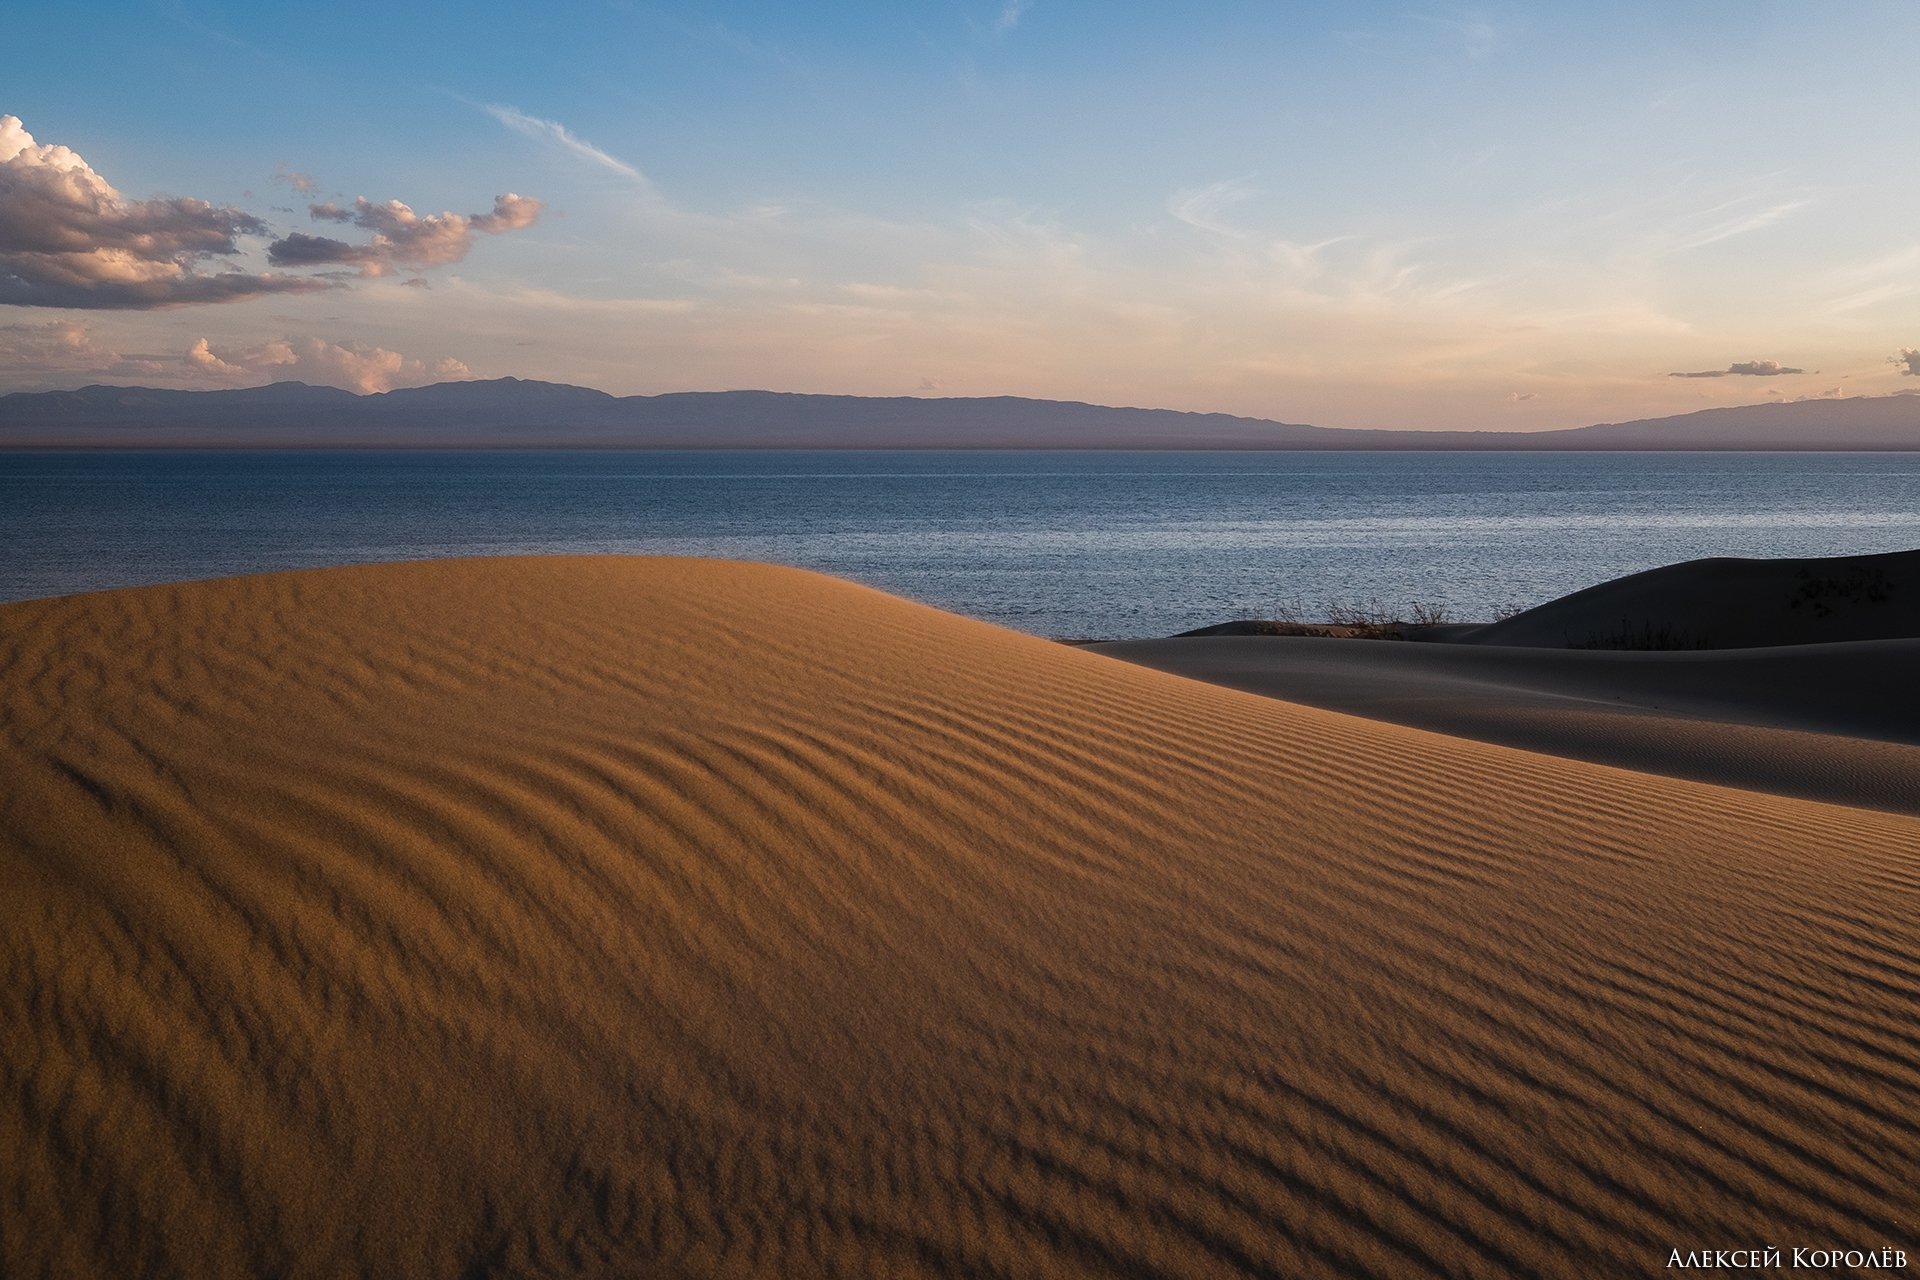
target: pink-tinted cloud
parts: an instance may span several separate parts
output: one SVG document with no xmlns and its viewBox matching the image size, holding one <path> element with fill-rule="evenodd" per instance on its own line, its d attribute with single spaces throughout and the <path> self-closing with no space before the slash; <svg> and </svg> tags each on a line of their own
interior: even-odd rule
<svg viewBox="0 0 1920 1280">
<path fill-rule="evenodd" d="M 298 231 L 272 243 L 268 261 L 279 267 L 352 266 L 368 277 L 385 276 L 398 267 L 423 270 L 460 261 L 470 252 L 475 234 L 499 234 L 532 226 L 540 213 L 541 201 L 509 192 L 496 197 L 492 211 L 468 216 L 449 212 L 422 216 L 397 199 L 378 204 L 361 197 L 348 209 L 332 203 L 311 203 L 308 211 L 313 220 L 354 225 L 374 233 L 364 245 Z"/>
<path fill-rule="evenodd" d="M 51 378 L 81 379 L 165 377 L 171 364 L 163 357 L 125 355 L 97 341 L 89 325 L 71 319 L 38 323 L 0 325 L 0 387 L 27 387 L 43 385 Z"/>
<path fill-rule="evenodd" d="M 272 182 L 276 185 L 288 185 L 293 191 L 303 194 L 309 194 L 316 190 L 318 185 L 315 179 L 306 174 L 292 170 L 283 164 L 278 167 L 272 177 Z"/>
<path fill-rule="evenodd" d="M 147 385 L 197 387 L 256 384 L 294 379 L 367 393 L 473 376 L 465 362 L 450 358 L 427 360 L 358 341 L 335 342 L 315 337 L 287 337 L 245 345 L 219 345 L 202 336 L 183 351 L 149 354 L 124 353 L 95 333 L 90 323 L 76 319 L 0 326 L 0 393 L 93 381 L 138 382 Z"/>
<path fill-rule="evenodd" d="M 355 342 L 337 343 L 309 337 L 282 339 L 244 347 L 215 349 L 206 337 L 195 340 L 184 357 L 200 382 L 259 382 L 295 379 L 366 393 L 386 391 L 396 387 L 472 377 L 464 362 L 449 358 L 429 362 L 380 347 Z"/>
<path fill-rule="evenodd" d="M 486 112 L 507 127 L 523 135 L 556 147 L 575 158 L 646 185 L 646 180 L 637 169 L 580 138 L 557 121 L 532 116 L 510 105 L 492 104 L 482 107 Z"/>
<path fill-rule="evenodd" d="M 270 235 L 263 221 L 239 209 L 181 197 L 128 200 L 67 146 L 38 144 L 16 116 L 0 116 L 0 304 L 91 309 L 146 309 L 241 300 L 266 294 L 309 291 L 328 287 L 324 282 L 289 275 L 201 270 L 209 259 L 238 254 L 242 237 Z"/>
</svg>

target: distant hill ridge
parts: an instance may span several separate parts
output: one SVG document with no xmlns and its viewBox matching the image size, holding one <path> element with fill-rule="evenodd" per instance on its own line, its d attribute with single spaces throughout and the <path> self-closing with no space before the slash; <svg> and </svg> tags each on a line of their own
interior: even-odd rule
<svg viewBox="0 0 1920 1280">
<path fill-rule="evenodd" d="M 1672 417 L 1560 430 L 1525 432 L 1340 429 L 1228 415 L 1009 397 L 953 398 L 842 396 L 747 390 L 618 397 L 590 388 L 510 378 L 442 383 L 366 395 L 291 381 L 244 389 L 197 391 L 94 385 L 74 390 L 0 395 L 0 448 L 19 447 L 984 448 L 1588 450 L 1920 450 L 1920 394 L 1718 408 Z"/>
</svg>

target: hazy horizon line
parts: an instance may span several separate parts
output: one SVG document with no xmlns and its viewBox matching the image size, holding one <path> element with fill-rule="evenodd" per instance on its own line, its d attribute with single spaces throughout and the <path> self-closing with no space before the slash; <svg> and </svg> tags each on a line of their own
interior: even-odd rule
<svg viewBox="0 0 1920 1280">
<path fill-rule="evenodd" d="M 1038 404 L 1080 406 L 1103 409 L 1226 418 L 1239 421 L 1368 434 L 1399 434 L 1535 436 L 1580 430 L 1589 426 L 1615 426 L 1726 411 L 1808 403 L 1831 403 L 1839 400 L 1878 401 L 1920 396 L 1920 390 L 1902 390 L 1863 395 L 1762 400 L 1631 419 L 1602 419 L 1570 426 L 1519 429 L 1399 426 L 1387 427 L 1349 427 L 1217 410 L 1176 408 L 1158 405 L 1105 403 L 1099 401 L 1013 394 L 957 395 L 925 391 L 879 395 L 851 392 L 791 391 L 768 387 L 691 388 L 658 392 L 619 393 L 583 384 L 509 374 L 490 377 L 459 377 L 408 386 L 366 391 L 291 378 L 240 387 L 163 387 L 145 383 L 89 382 L 74 386 L 0 392 L 0 401 L 25 396 L 75 394 L 92 388 L 194 395 L 221 395 L 286 386 L 338 392 L 358 400 L 382 398 L 398 393 L 428 391 L 450 386 L 518 383 L 583 390 L 615 400 L 650 400 L 676 396 L 763 395 L 813 399 L 948 401 L 1014 400 Z"/>
</svg>

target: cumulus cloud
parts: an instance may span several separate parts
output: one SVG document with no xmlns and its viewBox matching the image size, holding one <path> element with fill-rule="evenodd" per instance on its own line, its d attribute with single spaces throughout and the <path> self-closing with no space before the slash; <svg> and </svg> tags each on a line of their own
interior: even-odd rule
<svg viewBox="0 0 1920 1280">
<path fill-rule="evenodd" d="M 1902 348 L 1896 356 L 1890 358 L 1891 362 L 1901 367 L 1902 376 L 1920 376 L 1920 348 Z"/>
<path fill-rule="evenodd" d="M 263 221 L 239 209 L 181 196 L 129 201 L 69 147 L 37 144 L 18 117 L 0 115 L 0 304 L 97 309 L 144 309 L 241 300 L 262 295 L 327 288 L 324 282 L 293 276 L 199 269 L 208 259 L 238 254 L 242 237 L 271 234 Z"/>
<path fill-rule="evenodd" d="M 235 353 L 231 360 L 212 353 L 208 339 L 203 337 L 196 340 L 185 354 L 186 363 L 196 372 L 218 378 L 239 379 L 253 377 L 257 372 L 296 362 L 290 345 L 285 342 L 270 343 L 251 349 L 250 353 Z"/>
<path fill-rule="evenodd" d="M 199 379 L 232 382 L 299 380 L 340 387 L 362 393 L 384 392 L 393 388 L 472 377 L 471 370 L 461 361 L 449 358 L 429 362 L 380 347 L 355 342 L 339 343 L 311 337 L 277 340 L 240 348 L 215 349 L 206 337 L 195 340 L 185 356 L 186 362 Z"/>
<path fill-rule="evenodd" d="M 530 115 L 512 106 L 501 104 L 488 104 L 481 108 L 504 126 L 527 137 L 559 148 L 573 157 L 631 179 L 644 182 L 644 177 L 637 169 L 574 134 L 559 122 Z"/>
<path fill-rule="evenodd" d="M 1730 376 L 1779 376 L 1805 373 L 1804 369 L 1785 366 L 1775 360 L 1756 360 L 1732 363 L 1727 369 L 1687 372 L 1673 372 L 1667 376 L 1682 378 L 1718 378 Z"/>
<path fill-rule="evenodd" d="M 377 204 L 361 196 L 349 209 L 330 203 L 311 203 L 308 214 L 316 221 L 351 224 L 374 233 L 369 243 L 355 244 L 325 236 L 294 232 L 270 244 L 269 261 L 275 266 L 294 267 L 337 265 L 352 267 L 368 278 L 389 275 L 397 267 L 425 269 L 461 261 L 470 250 L 475 233 L 499 234 L 531 226 L 539 216 L 541 201 L 509 192 L 496 197 L 491 212 L 469 215 L 450 213 L 421 215 L 396 199 Z"/>
</svg>

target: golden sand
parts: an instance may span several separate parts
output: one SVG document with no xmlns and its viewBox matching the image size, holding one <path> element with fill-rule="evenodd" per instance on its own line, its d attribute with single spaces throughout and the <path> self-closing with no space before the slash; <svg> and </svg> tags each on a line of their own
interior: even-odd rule
<svg viewBox="0 0 1920 1280">
<path fill-rule="evenodd" d="M 1920 1244 L 1920 820 L 1670 779 L 1369 722 L 1194 682 L 985 626 L 797 570 L 697 561 L 571 558 L 439 562 L 267 576 L 0 606 L 0 1274 L 15 1275 L 1645 1276 L 1677 1248 Z"/>
</svg>

